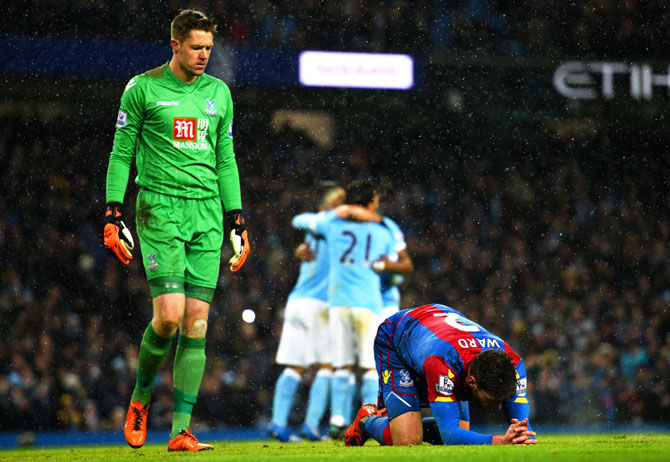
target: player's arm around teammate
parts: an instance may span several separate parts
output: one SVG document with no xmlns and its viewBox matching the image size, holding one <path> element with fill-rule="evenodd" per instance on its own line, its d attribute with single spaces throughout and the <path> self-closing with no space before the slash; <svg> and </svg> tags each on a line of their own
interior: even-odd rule
<svg viewBox="0 0 670 462">
<path fill-rule="evenodd" d="M 299 441 L 300 439 L 289 427 L 289 419 L 298 387 L 308 369 L 316 365 L 317 369 L 309 391 L 309 398 L 301 433 L 303 437 L 313 441 L 322 440 L 318 425 L 327 409 L 332 374 L 330 337 L 328 329 L 327 294 L 330 262 L 324 239 L 316 234 L 308 232 L 303 243 L 293 252 L 301 262 L 298 279 L 288 298 L 285 309 L 281 335 L 276 357 L 277 363 L 285 366 L 275 384 L 271 419 L 269 430 L 271 436 L 283 442 Z M 344 201 L 344 191 L 341 187 L 328 183 L 325 186 L 319 207 L 321 212 L 330 210 Z"/>
<path fill-rule="evenodd" d="M 373 263 L 372 268 L 379 274 L 387 271 L 402 274 L 408 274 L 414 271 L 413 263 L 407 250 L 403 235 L 396 223 L 386 217 L 383 217 L 376 212 L 360 205 L 348 204 L 339 205 L 335 210 L 335 215 L 339 218 L 373 222 L 385 224 L 396 239 L 397 245 L 401 245 L 401 248 L 397 249 L 398 258 L 392 260 L 386 255 L 382 255 L 380 259 Z"/>
</svg>

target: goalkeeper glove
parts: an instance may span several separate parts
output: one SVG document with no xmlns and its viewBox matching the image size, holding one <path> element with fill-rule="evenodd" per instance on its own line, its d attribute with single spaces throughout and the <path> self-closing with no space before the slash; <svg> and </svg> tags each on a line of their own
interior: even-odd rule
<svg viewBox="0 0 670 462">
<path fill-rule="evenodd" d="M 134 242 L 130 231 L 121 219 L 122 214 L 120 209 L 122 204 L 118 202 L 109 202 L 107 206 L 105 217 L 104 238 L 105 245 L 124 265 L 128 265 L 132 257 L 131 251 L 134 247 Z"/>
<path fill-rule="evenodd" d="M 241 210 L 233 210 L 226 213 L 226 219 L 230 228 L 230 240 L 234 253 L 233 257 L 229 261 L 231 272 L 236 272 L 242 267 L 246 260 L 250 250 L 250 245 L 247 231 L 244 225 L 245 223 L 244 219 L 241 215 Z"/>
</svg>

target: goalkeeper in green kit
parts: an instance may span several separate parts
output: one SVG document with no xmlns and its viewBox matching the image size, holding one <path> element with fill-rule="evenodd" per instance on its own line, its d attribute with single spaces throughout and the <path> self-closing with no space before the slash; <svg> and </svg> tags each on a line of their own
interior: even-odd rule
<svg viewBox="0 0 670 462">
<path fill-rule="evenodd" d="M 124 428 L 125 439 L 133 448 L 140 448 L 146 440 L 147 418 L 153 383 L 171 347 L 177 330 L 179 331 L 174 363 L 174 411 L 168 451 L 198 451 L 214 448 L 210 445 L 199 442 L 189 428 L 191 416 L 205 368 L 205 339 L 209 309 L 217 283 L 224 232 L 224 217 L 234 253 L 230 261 L 230 271 L 236 271 L 242 267 L 249 252 L 249 242 L 242 215 L 240 184 L 232 137 L 233 105 L 229 88 L 222 81 L 204 73 L 212 48 L 216 24 L 201 12 L 184 9 L 171 23 L 171 44 L 173 55 L 168 63 L 131 79 L 123 92 L 107 174 L 104 244 L 125 265 L 133 259 L 134 241 L 125 223 L 126 215 L 123 205 L 133 154 L 136 153 L 138 194 L 136 208 L 136 223 L 142 258 L 153 300 L 153 317 L 142 338 L 135 385 Z"/>
</svg>

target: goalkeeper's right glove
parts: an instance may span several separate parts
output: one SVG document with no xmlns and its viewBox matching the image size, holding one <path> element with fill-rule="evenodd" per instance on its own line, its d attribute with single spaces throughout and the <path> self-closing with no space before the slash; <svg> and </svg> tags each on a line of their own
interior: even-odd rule
<svg viewBox="0 0 670 462">
<path fill-rule="evenodd" d="M 118 202 L 108 202 L 105 216 L 104 239 L 105 245 L 124 265 L 128 265 L 132 257 L 131 251 L 134 247 L 134 242 L 130 231 L 121 219 L 122 214 L 120 209 L 122 204 Z"/>
</svg>

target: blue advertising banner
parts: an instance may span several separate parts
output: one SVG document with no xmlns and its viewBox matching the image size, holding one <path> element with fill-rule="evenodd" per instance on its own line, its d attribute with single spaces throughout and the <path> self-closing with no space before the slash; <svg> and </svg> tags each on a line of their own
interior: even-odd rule
<svg viewBox="0 0 670 462">
<path fill-rule="evenodd" d="M 169 61 L 172 55 L 169 44 L 160 44 L 67 39 L 38 37 L 6 36 L 1 38 L 5 45 L 0 50 L 0 68 L 2 72 L 32 77 L 72 77 L 126 79 Z M 235 49 L 220 45 L 215 45 L 207 72 L 230 83 L 257 85 L 298 85 L 298 52 L 271 50 Z"/>
<path fill-rule="evenodd" d="M 31 77 L 78 77 L 128 80 L 133 76 L 163 64 L 171 59 L 172 53 L 168 43 L 162 44 L 71 39 L 27 36 L 0 36 L 4 44 L 0 51 L 0 72 Z M 301 85 L 298 70 L 300 51 L 291 51 L 268 49 L 254 49 L 233 47 L 216 43 L 206 72 L 233 85 L 292 86 Z M 337 85 L 344 87 L 351 85 Z"/>
</svg>

